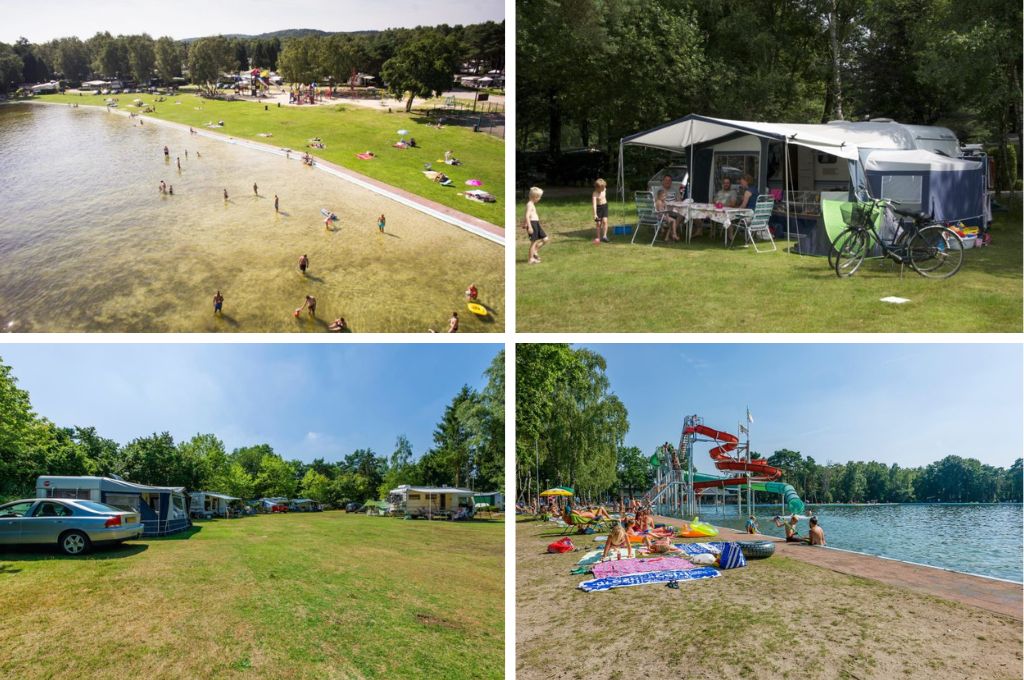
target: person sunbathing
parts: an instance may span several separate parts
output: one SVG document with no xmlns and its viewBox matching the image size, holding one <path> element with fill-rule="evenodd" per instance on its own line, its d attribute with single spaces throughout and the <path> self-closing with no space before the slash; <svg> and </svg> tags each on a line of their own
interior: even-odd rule
<svg viewBox="0 0 1024 680">
<path fill-rule="evenodd" d="M 670 536 L 649 541 L 647 546 L 650 553 L 655 554 L 679 554 L 684 552 L 672 544 Z"/>
<path fill-rule="evenodd" d="M 603 560 L 607 559 L 610 551 L 614 548 L 625 548 L 627 552 L 627 558 L 633 558 L 633 549 L 626 532 L 621 525 L 616 524 L 610 532 L 605 544 L 604 550 L 601 559 Z M 621 560 L 621 556 L 616 549 L 616 558 Z"/>
<path fill-rule="evenodd" d="M 611 517 L 607 510 L 602 506 L 598 506 L 595 510 L 586 510 L 580 509 L 571 511 L 578 516 L 588 519 L 596 519 L 601 518 L 610 520 Z"/>
</svg>

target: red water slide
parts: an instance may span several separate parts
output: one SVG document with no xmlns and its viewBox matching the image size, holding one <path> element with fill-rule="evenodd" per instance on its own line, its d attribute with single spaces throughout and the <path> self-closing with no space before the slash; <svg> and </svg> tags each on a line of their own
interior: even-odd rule
<svg viewBox="0 0 1024 680">
<path fill-rule="evenodd" d="M 736 436 L 729 433 L 718 431 L 703 425 L 697 425 L 685 428 L 684 434 L 699 434 L 713 439 L 718 445 L 709 451 L 710 456 L 719 470 L 732 472 L 748 472 L 752 474 L 749 481 L 774 481 L 782 476 L 782 471 L 768 464 L 762 460 L 754 460 L 749 463 L 743 460 L 726 455 L 737 448 L 739 440 Z M 709 481 L 695 482 L 694 489 L 698 489 L 728 486 L 745 483 L 749 479 L 745 476 Z"/>
</svg>

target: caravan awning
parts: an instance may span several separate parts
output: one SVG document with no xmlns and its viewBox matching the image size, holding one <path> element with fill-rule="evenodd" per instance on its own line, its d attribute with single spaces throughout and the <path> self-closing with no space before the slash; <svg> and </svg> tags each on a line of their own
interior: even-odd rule
<svg viewBox="0 0 1024 680">
<path fill-rule="evenodd" d="M 678 152 L 690 146 L 710 143 L 736 133 L 747 134 L 809 148 L 850 160 L 858 160 L 859 148 L 882 149 L 912 149 L 916 146 L 914 134 L 907 126 L 891 123 L 868 123 L 840 121 L 824 124 L 801 124 L 740 121 L 691 114 L 661 126 L 623 138 L 621 144 L 644 146 Z"/>
<path fill-rule="evenodd" d="M 981 162 L 947 157 L 933 152 L 921 149 L 914 150 L 885 150 L 871 151 L 863 162 L 865 170 L 871 172 L 937 172 L 960 171 L 977 171 L 981 166 Z"/>
</svg>

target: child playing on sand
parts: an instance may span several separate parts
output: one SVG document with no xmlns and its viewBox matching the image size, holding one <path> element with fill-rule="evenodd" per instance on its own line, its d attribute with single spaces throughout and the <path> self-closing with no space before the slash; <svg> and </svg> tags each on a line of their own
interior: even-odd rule
<svg viewBox="0 0 1024 680">
<path fill-rule="evenodd" d="M 541 199 L 544 191 L 537 187 L 532 187 L 529 191 L 529 197 L 525 214 L 525 226 L 531 242 L 528 260 L 528 264 L 540 263 L 539 249 L 548 243 L 549 238 L 542 228 L 536 206 Z"/>
<path fill-rule="evenodd" d="M 607 182 L 600 178 L 595 181 L 592 196 L 593 218 L 595 223 L 596 233 L 594 243 L 609 242 L 607 235 L 608 225 L 608 204 L 606 194 Z"/>
<path fill-rule="evenodd" d="M 378 224 L 377 222 L 378 228 L 380 233 L 384 233 L 385 229 L 386 221 L 385 215 L 381 214 L 378 219 Z"/>
<path fill-rule="evenodd" d="M 614 548 L 625 548 L 627 552 L 627 558 L 631 558 L 634 556 L 632 546 L 625 531 L 621 525 L 616 524 L 611 530 L 605 544 L 601 559 L 603 560 L 607 559 L 610 551 Z M 616 558 L 621 560 L 621 556 L 616 549 Z"/>
</svg>

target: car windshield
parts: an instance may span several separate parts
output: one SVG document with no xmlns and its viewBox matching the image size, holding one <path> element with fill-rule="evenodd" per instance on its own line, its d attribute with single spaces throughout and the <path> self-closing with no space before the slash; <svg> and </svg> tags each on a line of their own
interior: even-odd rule
<svg viewBox="0 0 1024 680">
<path fill-rule="evenodd" d="M 120 509 L 104 504 L 91 501 L 77 501 L 77 504 L 81 506 L 96 512 L 109 513 L 114 513 L 123 512 Z"/>
</svg>

